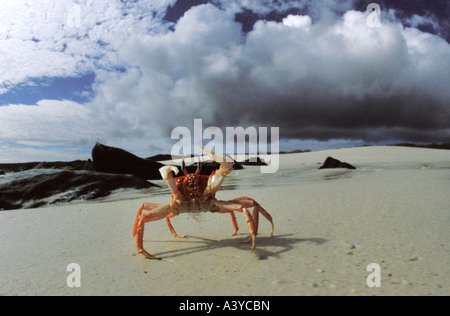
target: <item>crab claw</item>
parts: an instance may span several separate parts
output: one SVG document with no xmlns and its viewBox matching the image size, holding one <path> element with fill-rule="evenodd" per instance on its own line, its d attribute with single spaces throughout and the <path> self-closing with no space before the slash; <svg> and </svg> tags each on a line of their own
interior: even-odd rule
<svg viewBox="0 0 450 316">
<path fill-rule="evenodd" d="M 211 158 L 212 159 L 217 162 L 222 163 L 222 162 L 233 163 L 235 162 L 233 158 L 230 155 L 226 154 L 225 156 L 221 155 L 219 155 L 204 148 L 205 147 L 200 147 L 202 151 L 208 154 Z"/>
<path fill-rule="evenodd" d="M 172 193 L 173 194 L 178 197 L 182 197 L 182 195 L 179 191 L 176 185 L 175 179 L 174 178 L 171 174 L 170 172 L 174 172 L 176 174 L 175 175 L 179 173 L 179 169 L 177 167 L 173 166 L 165 166 L 159 169 L 159 170 L 163 179 L 167 182 L 169 188 Z"/>
<path fill-rule="evenodd" d="M 159 169 L 161 175 L 163 179 L 164 180 L 168 180 L 170 172 L 172 171 L 176 174 L 175 175 L 179 173 L 179 169 L 177 167 L 173 166 L 164 166 Z"/>
<path fill-rule="evenodd" d="M 234 159 L 229 156 L 228 154 L 224 156 L 223 155 L 219 155 L 208 150 L 202 147 L 200 147 L 203 151 L 209 155 L 214 161 L 220 163 L 220 167 L 219 172 L 226 176 L 228 174 L 233 170 L 233 166 L 235 163 Z"/>
</svg>

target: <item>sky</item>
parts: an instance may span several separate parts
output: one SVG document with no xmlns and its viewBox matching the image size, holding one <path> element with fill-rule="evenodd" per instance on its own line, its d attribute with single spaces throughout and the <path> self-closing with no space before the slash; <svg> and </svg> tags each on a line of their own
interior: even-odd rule
<svg viewBox="0 0 450 316">
<path fill-rule="evenodd" d="M 171 139 L 171 132 L 179 126 L 193 130 L 194 119 L 202 119 L 203 128 L 215 126 L 225 131 L 227 127 L 279 127 L 280 150 L 307 149 L 315 150 L 372 144 L 450 142 L 450 9 L 448 1 L 321 0 L 315 1 L 260 0 L 0 0 L 0 162 L 16 162 L 88 159 L 96 142 L 125 149 L 143 157 L 170 152 L 177 139 Z M 372 1 L 381 9 L 370 12 L 366 9 Z"/>
</svg>

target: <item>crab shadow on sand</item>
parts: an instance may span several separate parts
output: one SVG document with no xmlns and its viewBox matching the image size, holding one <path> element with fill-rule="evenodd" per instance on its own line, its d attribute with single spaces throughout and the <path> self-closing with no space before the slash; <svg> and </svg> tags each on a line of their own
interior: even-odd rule
<svg viewBox="0 0 450 316">
<path fill-rule="evenodd" d="M 248 234 L 241 233 L 233 237 L 217 240 L 194 236 L 188 236 L 185 238 L 180 238 L 169 241 L 153 240 L 149 240 L 146 242 L 152 244 L 155 248 L 157 244 L 166 243 L 178 243 L 184 246 L 179 249 L 157 252 L 153 254 L 163 259 L 172 258 L 219 248 L 235 248 L 247 252 L 251 248 L 251 243 L 244 243 L 249 239 Z M 292 249 L 294 244 L 305 242 L 312 243 L 316 245 L 320 245 L 325 243 L 329 240 L 321 238 L 298 238 L 290 237 L 294 234 L 283 234 L 285 235 L 263 236 L 258 236 L 256 240 L 257 247 L 254 251 L 254 253 L 259 260 L 264 260 L 270 257 L 275 257 L 279 258 L 281 254 Z M 192 246 L 186 247 L 187 243 Z"/>
</svg>

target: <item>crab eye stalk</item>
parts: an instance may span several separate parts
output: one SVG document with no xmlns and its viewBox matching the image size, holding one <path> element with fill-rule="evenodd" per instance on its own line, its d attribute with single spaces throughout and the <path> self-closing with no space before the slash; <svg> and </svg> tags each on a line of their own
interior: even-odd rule
<svg viewBox="0 0 450 316">
<path fill-rule="evenodd" d="M 198 157 L 198 163 L 197 167 L 196 174 L 200 174 L 202 167 L 202 163 L 200 157 Z"/>
<path fill-rule="evenodd" d="M 183 153 L 182 160 L 182 170 L 185 176 L 188 175 L 188 171 L 186 169 L 185 158 Z"/>
</svg>

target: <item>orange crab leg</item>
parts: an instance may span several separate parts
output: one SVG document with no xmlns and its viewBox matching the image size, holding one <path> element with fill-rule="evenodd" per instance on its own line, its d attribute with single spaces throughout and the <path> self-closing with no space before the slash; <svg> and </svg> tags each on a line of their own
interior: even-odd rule
<svg viewBox="0 0 450 316">
<path fill-rule="evenodd" d="M 246 218 L 248 227 L 250 232 L 252 241 L 252 245 L 251 252 L 253 252 L 255 248 L 255 239 L 256 235 L 255 231 L 255 227 L 253 219 L 249 211 L 245 208 L 243 208 L 243 211 Z"/>
<path fill-rule="evenodd" d="M 233 211 L 221 211 L 218 213 L 227 214 L 225 213 L 230 213 L 232 221 L 235 231 L 232 235 L 233 236 L 235 236 L 237 233 L 239 229 L 238 223 L 237 222 L 236 217 Z"/>
<path fill-rule="evenodd" d="M 247 198 L 248 200 L 243 199 L 239 199 L 228 201 L 217 201 L 217 207 L 219 208 L 219 212 L 232 212 L 236 211 L 243 212 L 246 219 L 250 234 L 251 234 L 252 246 L 251 252 L 255 249 L 255 238 L 257 233 L 256 229 L 257 229 L 254 219 L 248 210 L 247 205 L 255 207 L 258 205 L 254 200 Z"/>
<path fill-rule="evenodd" d="M 253 199 L 248 197 L 240 197 L 230 201 L 230 202 L 234 202 L 246 208 L 249 208 L 254 207 L 254 209 L 252 213 L 255 226 L 255 231 L 256 235 L 258 233 L 259 219 L 259 213 L 261 213 L 271 224 L 272 228 L 271 232 L 271 236 L 273 236 L 274 230 L 274 225 L 273 220 L 270 214 L 257 202 Z"/>
<path fill-rule="evenodd" d="M 167 224 L 169 229 L 174 237 L 177 238 L 185 238 L 186 236 L 187 235 L 183 235 L 179 236 L 176 232 L 171 223 L 170 218 L 174 217 L 176 215 L 172 215 L 172 214 L 168 216 L 167 215 L 166 220 Z"/>
<path fill-rule="evenodd" d="M 170 217 L 166 217 L 166 221 L 169 228 L 169 229 L 175 238 L 179 237 L 178 236 L 172 225 L 170 221 Z"/>
<path fill-rule="evenodd" d="M 145 210 L 151 210 L 159 206 L 160 206 L 160 204 L 150 203 L 145 203 L 141 205 L 141 206 L 138 210 L 134 224 L 133 229 L 133 236 L 135 236 L 137 232 L 137 227 L 139 222 L 139 218 L 142 216 L 142 212 Z"/>
<path fill-rule="evenodd" d="M 171 214 L 170 204 L 159 205 L 152 203 L 144 203 L 138 210 L 135 222 L 134 224 L 133 235 L 135 237 L 136 245 L 138 252 L 146 257 L 150 259 L 161 259 L 152 255 L 146 251 L 143 247 L 143 240 L 145 223 L 159 220 L 165 218 Z M 142 214 L 143 210 L 149 211 L 148 213 Z"/>
</svg>

